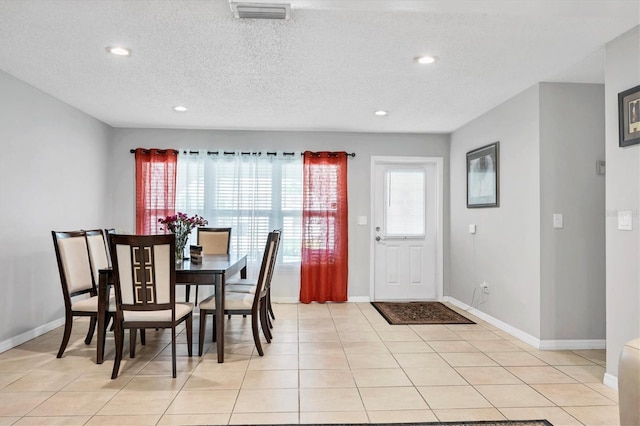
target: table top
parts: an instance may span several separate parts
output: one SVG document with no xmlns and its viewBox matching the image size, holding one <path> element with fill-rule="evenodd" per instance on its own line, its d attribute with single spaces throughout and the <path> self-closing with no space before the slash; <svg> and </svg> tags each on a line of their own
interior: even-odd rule
<svg viewBox="0 0 640 426">
<path fill-rule="evenodd" d="M 241 262 L 246 262 L 246 255 L 230 253 L 232 254 L 206 255 L 202 255 L 202 263 L 194 263 L 187 259 L 184 260 L 180 263 L 176 263 L 176 272 L 203 273 L 203 274 L 220 273 L 224 273 L 236 266 Z"/>
</svg>

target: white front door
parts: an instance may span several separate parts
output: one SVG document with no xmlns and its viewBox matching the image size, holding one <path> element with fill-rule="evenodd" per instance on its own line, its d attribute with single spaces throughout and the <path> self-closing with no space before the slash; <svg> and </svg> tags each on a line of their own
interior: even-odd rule
<svg viewBox="0 0 640 426">
<path fill-rule="evenodd" d="M 442 159 L 377 157 L 372 160 L 373 240 L 373 300 L 381 301 L 442 300 L 442 269 L 441 218 L 442 214 L 441 173 Z"/>
</svg>

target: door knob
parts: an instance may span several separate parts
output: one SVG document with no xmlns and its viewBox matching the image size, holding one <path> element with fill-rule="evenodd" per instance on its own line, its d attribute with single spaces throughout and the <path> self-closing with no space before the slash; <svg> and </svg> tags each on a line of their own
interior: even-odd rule
<svg viewBox="0 0 640 426">
<path fill-rule="evenodd" d="M 381 241 L 381 237 L 380 236 L 376 236 L 375 240 L 377 241 Z"/>
</svg>

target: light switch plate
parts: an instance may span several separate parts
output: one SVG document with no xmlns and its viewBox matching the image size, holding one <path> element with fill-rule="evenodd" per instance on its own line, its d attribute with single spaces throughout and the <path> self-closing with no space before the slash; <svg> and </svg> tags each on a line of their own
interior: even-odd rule
<svg viewBox="0 0 640 426">
<path fill-rule="evenodd" d="M 618 211 L 618 230 L 626 230 L 630 231 L 633 230 L 633 220 L 632 211 Z"/>
<path fill-rule="evenodd" d="M 556 213 L 554 214 L 553 215 L 553 227 L 556 228 L 560 229 L 563 228 L 563 214 Z"/>
<path fill-rule="evenodd" d="M 469 233 L 471 234 L 475 234 L 476 232 L 476 225 L 474 224 L 469 224 Z"/>
<path fill-rule="evenodd" d="M 358 216 L 357 219 L 357 224 L 360 225 L 367 225 L 367 216 Z"/>
</svg>

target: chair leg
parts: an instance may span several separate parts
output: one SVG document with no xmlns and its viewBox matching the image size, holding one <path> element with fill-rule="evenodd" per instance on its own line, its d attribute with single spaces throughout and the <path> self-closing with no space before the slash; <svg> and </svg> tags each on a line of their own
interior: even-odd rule
<svg viewBox="0 0 640 426">
<path fill-rule="evenodd" d="M 200 286 L 195 286 L 195 297 L 194 302 L 196 308 L 198 305 L 198 287 Z"/>
<path fill-rule="evenodd" d="M 192 345 L 193 335 L 192 331 L 193 325 L 192 319 L 192 314 L 189 314 L 189 315 L 186 320 L 187 343 L 188 345 L 188 356 L 192 358 Z"/>
<path fill-rule="evenodd" d="M 251 321 L 252 319 L 252 329 L 254 341 L 257 350 L 260 356 L 264 356 L 264 353 L 261 345 L 258 326 L 258 312 L 254 312 L 253 311 Z"/>
<path fill-rule="evenodd" d="M 61 357 L 65 350 L 67 345 L 70 338 L 72 327 L 73 317 L 69 311 L 65 317 L 65 327 L 62 341 L 56 358 L 61 358 Z"/>
<path fill-rule="evenodd" d="M 117 378 L 121 361 L 123 354 L 123 346 L 124 334 L 123 325 L 121 322 L 114 319 L 115 324 L 115 328 L 114 332 L 115 336 L 115 357 L 113 369 L 111 378 L 113 379 Z"/>
<path fill-rule="evenodd" d="M 142 345 L 146 345 L 146 331 L 145 329 L 141 329 L 140 332 L 141 343 Z"/>
<path fill-rule="evenodd" d="M 262 332 L 264 335 L 265 339 L 267 339 L 267 343 L 271 343 L 271 338 L 273 337 L 271 334 L 271 330 L 269 327 L 269 315 L 267 311 L 267 305 L 264 299 L 260 304 L 260 324 L 262 327 Z"/>
<path fill-rule="evenodd" d="M 175 325 L 176 324 L 172 325 L 172 339 L 171 343 L 172 349 L 172 377 L 175 378 L 177 377 L 177 371 L 176 350 L 176 330 Z"/>
<path fill-rule="evenodd" d="M 268 310 L 270 315 L 273 320 L 275 320 L 275 316 L 273 310 L 271 300 L 271 290 L 270 287 L 267 293 L 267 300 Z"/>
<path fill-rule="evenodd" d="M 137 329 L 133 328 L 131 329 L 130 330 L 130 358 L 135 358 L 135 351 L 137 336 Z"/>
<path fill-rule="evenodd" d="M 199 348 L 198 352 L 199 356 L 203 356 L 203 350 L 205 334 L 206 322 L 206 315 L 207 311 L 201 310 L 200 311 L 200 319 L 199 340 Z M 215 329 L 215 324 L 214 327 Z"/>
<path fill-rule="evenodd" d="M 90 344 L 93 337 L 97 322 L 97 316 L 92 316 L 90 319 L 90 323 L 86 338 L 85 339 L 85 344 Z"/>
<path fill-rule="evenodd" d="M 271 334 L 270 330 L 268 326 L 268 315 L 266 311 L 266 306 L 262 306 L 261 305 L 259 314 L 260 316 L 260 323 L 262 328 L 263 334 L 264 334 L 267 341 L 267 343 L 271 343 Z"/>
</svg>

